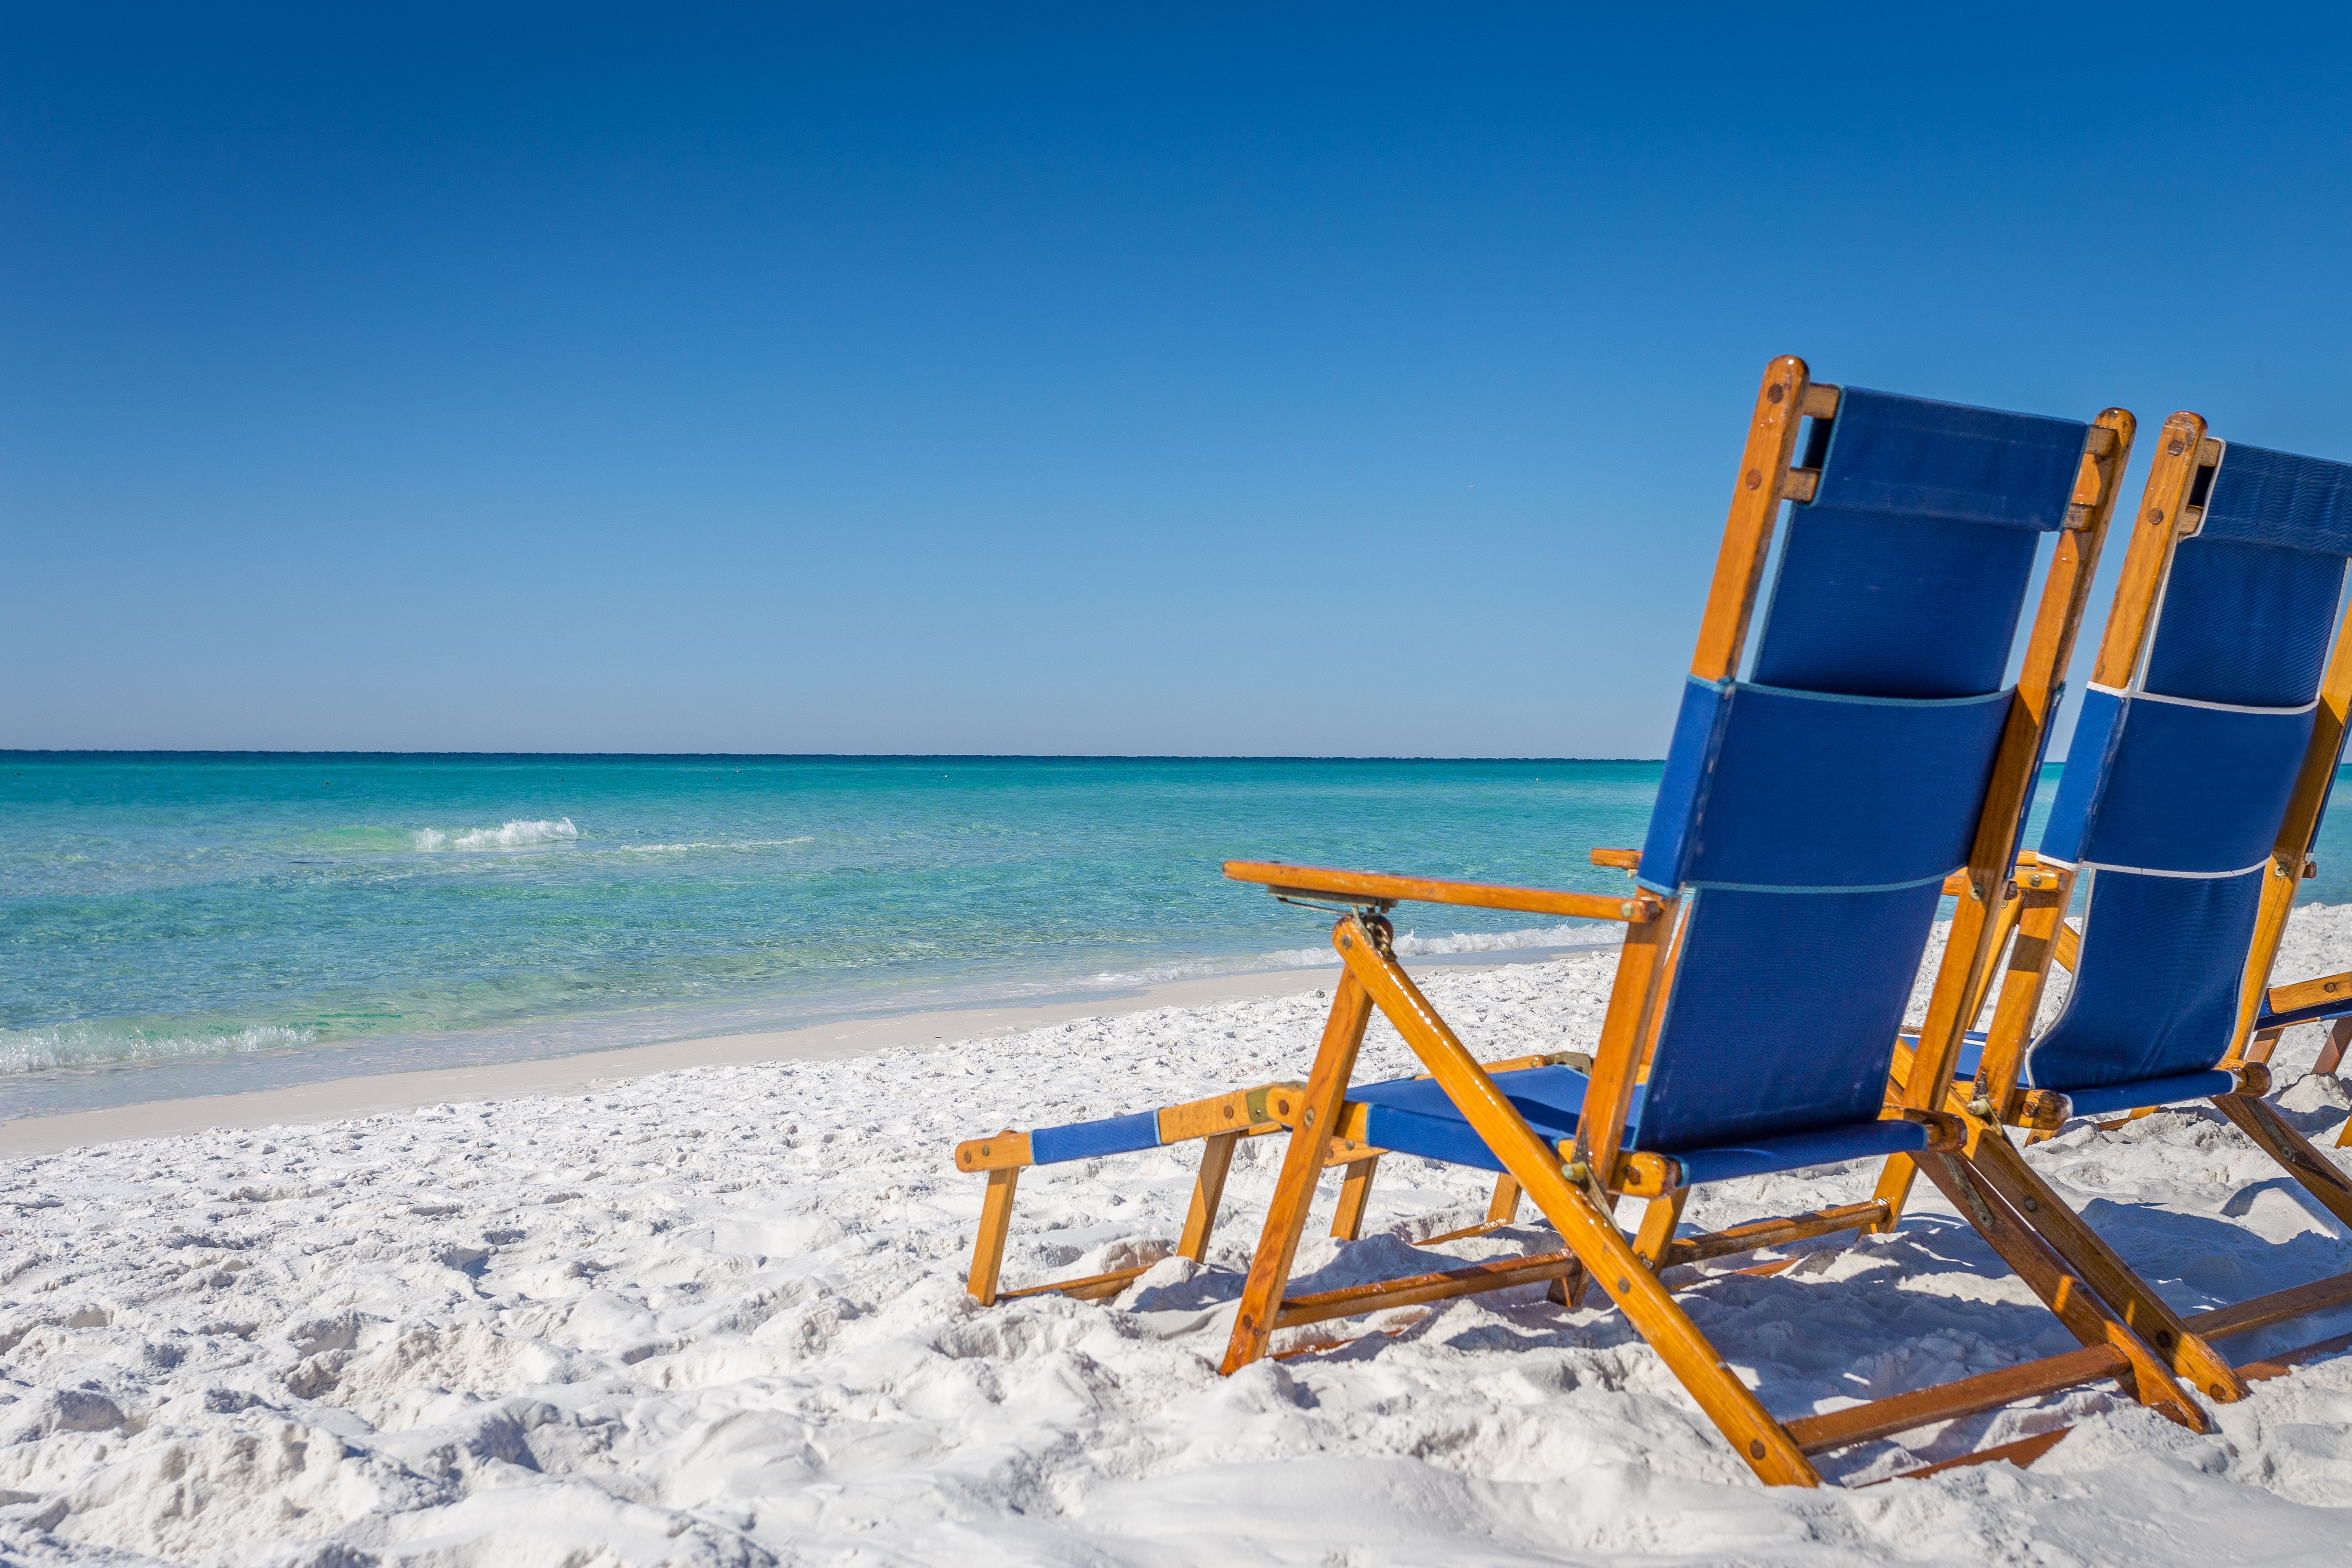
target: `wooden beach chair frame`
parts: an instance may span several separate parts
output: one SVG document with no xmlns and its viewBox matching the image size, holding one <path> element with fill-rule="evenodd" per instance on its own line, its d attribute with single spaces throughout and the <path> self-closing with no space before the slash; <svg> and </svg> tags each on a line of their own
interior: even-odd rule
<svg viewBox="0 0 2352 1568">
<path fill-rule="evenodd" d="M 1997 910 L 1962 902 L 1951 942 L 2009 949 L 1974 1079 L 1955 1080 L 1965 1033 L 1984 1008 L 1992 975 L 1947 957 L 1921 1037 L 1936 1048 L 1896 1053 L 1895 1102 L 1909 1108 L 1938 1104 L 1965 1121 L 1981 1166 L 2033 1233 L 2164 1354 L 2170 1369 L 2219 1402 L 2243 1398 L 2248 1381 L 2278 1374 L 2299 1362 L 2352 1346 L 2352 1334 L 2233 1365 L 2212 1343 L 2352 1302 L 2352 1272 L 2181 1319 L 2038 1174 L 2007 1139 L 2009 1127 L 2044 1138 L 2073 1115 L 2065 1095 L 2022 1087 L 2019 1079 L 2053 963 L 2074 968 L 2082 938 L 2065 921 L 2078 878 L 2074 867 L 2022 854 Z M 2217 1065 L 2238 1080 L 2211 1102 L 2333 1216 L 2352 1226 L 2352 1183 L 2269 1104 L 2268 1045 L 2292 1022 L 2341 1016 L 2352 973 L 2272 988 L 2267 981 L 2300 882 L 2311 870 L 2311 852 L 2352 716 L 2352 602 L 2341 611 L 2319 687 L 2314 728 L 2273 848 L 2245 963 L 2234 1037 Z M 2164 425 L 2092 680 L 2119 689 L 2132 679 L 2158 611 L 2174 550 L 2202 525 L 2201 501 L 2223 453 L 2200 416 L 2181 412 Z M 1890 1159 L 1876 1194 L 1895 1224 L 1916 1173 L 1913 1161 Z M 2323 1059 L 2331 1070 L 2352 1027 L 2338 1022 Z M 2257 1020 L 2269 1022 L 2269 1043 L 2249 1049 Z M 2142 1106 L 2108 1127 L 2155 1110 Z"/>
<path fill-rule="evenodd" d="M 1819 1484 L 1811 1456 L 2108 1377 L 2192 1430 L 2208 1429 L 2204 1413 L 2177 1387 L 2156 1352 L 2025 1225 L 1977 1159 L 1981 1130 L 1933 1101 L 1893 1112 L 1930 1128 L 1928 1144 L 1908 1166 L 1927 1171 L 2083 1345 L 2080 1351 L 1790 1423 L 1776 1420 L 1729 1369 L 1658 1277 L 1667 1266 L 1843 1230 L 1884 1227 L 1895 1212 L 1885 1199 L 1686 1238 L 1674 1235 L 1689 1192 L 1675 1159 L 1624 1149 L 1630 1104 L 1661 1022 L 1659 1004 L 1675 965 L 1676 899 L 1643 891 L 1612 916 L 1629 925 L 1573 1144 L 1554 1149 L 1539 1138 L 1396 961 L 1384 912 L 1408 900 L 1528 910 L 1517 889 L 1237 861 L 1225 873 L 1289 899 L 1344 907 L 1331 937 L 1344 966 L 1312 1072 L 1286 1117 L 1292 1131 L 1223 1367 L 1229 1373 L 1267 1354 L 1274 1331 L 1310 1319 L 1284 1291 L 1331 1142 L 1360 1124 L 1347 1093 L 1356 1055 L 1375 1006 L 1388 1018 L 1508 1174 L 1563 1237 L 1570 1300 L 1593 1281 L 1620 1307 L 1755 1471 L 1769 1483 Z M 2008 880 L 2024 807 L 2132 440 L 2132 416 L 2110 408 L 2092 426 L 2066 529 L 2059 535 L 1964 876 L 1979 917 L 1957 941 L 1962 982 L 1973 985 L 1993 960 L 1994 923 L 1983 918 Z M 1783 357 L 1769 366 L 1756 406 L 1692 670 L 1697 679 L 1718 682 L 1737 674 L 1782 500 L 1811 499 L 1820 475 L 1790 466 L 1801 416 L 1833 417 L 1840 392 L 1812 382 L 1802 361 Z M 1358 1311 L 1414 1300 L 1413 1281 L 1357 1290 Z M 2029 1460 L 2056 1439 L 2047 1435 L 1969 1458 Z M 1613 1216 L 1621 1197 L 1647 1201 L 1635 1235 L 1621 1235 Z"/>
</svg>

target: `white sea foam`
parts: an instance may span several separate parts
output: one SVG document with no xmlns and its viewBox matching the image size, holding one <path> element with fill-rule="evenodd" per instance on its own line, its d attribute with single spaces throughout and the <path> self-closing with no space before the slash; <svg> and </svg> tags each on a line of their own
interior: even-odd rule
<svg viewBox="0 0 2352 1568">
<path fill-rule="evenodd" d="M 0 1075 L 182 1058 L 216 1057 L 307 1046 L 316 1039 L 315 1030 L 303 1026 L 254 1026 L 240 1028 L 181 1032 L 156 1031 L 114 1024 L 76 1023 L 24 1029 L 0 1029 Z"/>
<path fill-rule="evenodd" d="M 429 827 L 417 830 L 414 836 L 415 846 L 420 851 L 509 849 L 575 840 L 580 835 L 569 816 L 555 820 L 510 820 L 495 828 L 463 829 L 446 832 Z"/>
<path fill-rule="evenodd" d="M 638 854 L 681 853 L 704 850 L 743 851 L 772 847 L 792 847 L 814 842 L 814 836 L 805 835 L 778 839 L 724 842 L 719 841 L 699 841 L 626 846 L 618 847 L 622 853 Z"/>
</svg>

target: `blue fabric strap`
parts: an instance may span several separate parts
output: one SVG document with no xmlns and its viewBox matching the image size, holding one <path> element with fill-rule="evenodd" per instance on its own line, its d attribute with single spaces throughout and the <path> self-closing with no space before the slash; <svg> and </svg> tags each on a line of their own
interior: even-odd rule
<svg viewBox="0 0 2352 1568">
<path fill-rule="evenodd" d="M 1158 1111 L 1151 1111 L 1037 1130 L 1030 1134 L 1031 1154 L 1034 1163 L 1044 1164 L 1137 1151 L 1160 1146 Z"/>
<path fill-rule="evenodd" d="M 2123 1084 L 2066 1090 L 2074 1116 L 2105 1115 L 2212 1097 L 2236 1089 L 2235 1075 L 2222 1070 L 2204 1070 Z"/>
<path fill-rule="evenodd" d="M 2233 443 L 2227 445 L 2209 494 L 2198 538 L 2225 540 L 2341 556 L 2352 556 L 2352 466 Z"/>
<path fill-rule="evenodd" d="M 2011 700 L 2007 690 L 1945 700 L 1866 698 L 1692 679 L 1688 684 L 1639 873 L 1643 884 L 1658 890 L 1707 887 L 1826 892 L 1906 887 L 1940 879 L 1967 858 L 1979 802 Z"/>
<path fill-rule="evenodd" d="M 2206 876 L 2239 874 L 2268 859 L 2316 720 L 2314 705 L 2280 709 L 2226 708 L 2093 686 L 2085 694 L 2070 759 L 2042 841 L 2042 853 L 2055 859 L 2107 868 Z"/>
<path fill-rule="evenodd" d="M 1848 387 L 1843 390 L 1813 502 L 1814 507 L 2047 531 L 2063 526 L 2089 427 L 2081 422 L 2013 414 Z"/>
</svg>

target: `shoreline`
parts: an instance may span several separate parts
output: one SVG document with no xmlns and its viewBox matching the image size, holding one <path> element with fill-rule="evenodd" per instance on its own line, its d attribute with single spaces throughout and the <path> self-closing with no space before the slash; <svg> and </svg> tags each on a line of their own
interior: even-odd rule
<svg viewBox="0 0 2352 1568">
<path fill-rule="evenodd" d="M 593 1089 L 625 1080 L 689 1068 L 780 1060 L 829 1060 L 908 1047 L 919 1048 L 1029 1031 L 1082 1018 L 1113 1016 L 1169 1007 L 1193 1007 L 1297 994 L 1336 978 L 1336 965 L 1187 977 L 1120 991 L 929 1008 L 829 1020 L 778 1029 L 709 1036 L 476 1066 L 356 1075 L 265 1089 L 167 1098 L 90 1110 L 19 1116 L 0 1123 L 0 1160 L 58 1153 L 70 1149 L 210 1131 L 303 1125 L 413 1110 L 443 1103 L 490 1101 Z M 1419 956 L 1413 963 L 1470 972 L 1550 962 L 1571 953 L 1613 949 L 1613 942 Z"/>
</svg>

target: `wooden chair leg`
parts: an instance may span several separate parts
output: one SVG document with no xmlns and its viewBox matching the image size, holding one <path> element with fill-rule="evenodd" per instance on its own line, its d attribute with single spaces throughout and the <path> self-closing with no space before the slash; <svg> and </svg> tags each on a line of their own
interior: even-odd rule
<svg viewBox="0 0 2352 1568">
<path fill-rule="evenodd" d="M 1351 971 L 1344 971 L 1335 987 L 1330 1014 L 1302 1100 L 1299 1120 L 1287 1139 L 1284 1161 L 1245 1285 L 1222 1371 L 1228 1375 L 1265 1356 L 1276 1322 L 1297 1246 L 1311 1207 L 1330 1138 L 1371 1013 L 1371 999 Z"/>
<path fill-rule="evenodd" d="M 1351 1241 L 1359 1238 L 1379 1159 L 1376 1155 L 1370 1158 L 1349 1163 L 1344 1168 L 1344 1177 L 1330 1234 L 1336 1237 Z"/>
<path fill-rule="evenodd" d="M 2332 1075 L 2337 1071 L 2346 1054 L 2347 1044 L 2352 1044 L 2352 1018 L 2336 1019 L 2331 1026 L 2326 1040 L 2315 1062 L 2313 1071 Z"/>
<path fill-rule="evenodd" d="M 995 1304 L 1000 1276 L 1020 1172 L 1019 1166 L 990 1170 L 968 1282 L 968 1292 L 983 1306 Z"/>
<path fill-rule="evenodd" d="M 2280 1118 L 2274 1108 L 2259 1097 L 2231 1093 L 2215 1096 L 2213 1102 L 2338 1220 L 2352 1226 L 2352 1180 Z"/>
<path fill-rule="evenodd" d="M 2138 1401 L 2195 1432 L 2208 1432 L 2211 1426 L 2200 1407 L 2184 1394 L 2155 1352 L 2076 1274 L 2040 1235 L 2032 1231 L 1976 1164 L 1962 1155 L 1929 1153 L 1914 1157 L 1917 1166 L 2084 1346 L 2107 1346 L 2122 1353 L 2126 1364 L 2121 1376 Z"/>
<path fill-rule="evenodd" d="M 1582 1267 L 1666 1363 L 1691 1395 L 1767 1484 L 1820 1485 L 1820 1476 L 1782 1425 L 1774 1420 L 1638 1257 L 1586 1188 L 1570 1184 L 1557 1151 L 1538 1137 L 1393 959 L 1367 942 L 1339 942 L 1342 960 L 1458 1109 L 1559 1233 Z M 1362 930 L 1350 917 L 1341 922 L 1341 933 Z"/>
<path fill-rule="evenodd" d="M 2242 1399 L 2248 1390 L 2227 1359 L 2194 1332 L 2047 1184 L 1996 1127 L 1979 1131 L 1969 1163 L 2009 1204 L 2011 1210 L 2112 1308 L 2139 1338 L 2148 1343 L 2173 1372 L 2220 1402 Z"/>
<path fill-rule="evenodd" d="M 1633 1245 L 1633 1250 L 1654 1275 L 1660 1270 L 1690 1194 L 1690 1189 L 1685 1186 L 1649 1201 L 1645 1206 Z"/>
<path fill-rule="evenodd" d="M 2284 1029 L 2273 1028 L 2257 1031 L 2248 1042 L 2244 1049 L 2242 1059 L 2248 1061 L 2267 1064 L 2284 1033 Z"/>
<path fill-rule="evenodd" d="M 1516 1220 L 1521 1190 L 1516 1179 L 1507 1173 L 1497 1177 L 1486 1215 L 1488 1224 L 1508 1224 Z"/>
<path fill-rule="evenodd" d="M 1179 1243 L 1179 1254 L 1197 1262 L 1202 1262 L 1216 1222 L 1223 1187 L 1241 1132 L 1213 1134 L 1204 1140 L 1202 1157 L 1184 1228 Z"/>
</svg>

